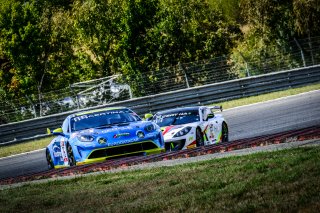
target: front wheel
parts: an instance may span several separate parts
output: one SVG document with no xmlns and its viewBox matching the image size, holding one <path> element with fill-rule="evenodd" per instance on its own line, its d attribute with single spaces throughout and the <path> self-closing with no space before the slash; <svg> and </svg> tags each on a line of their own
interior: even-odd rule
<svg viewBox="0 0 320 213">
<path fill-rule="evenodd" d="M 75 166 L 76 164 L 76 163 L 72 149 L 72 148 L 68 143 L 67 145 L 67 152 L 69 164 L 71 166 Z"/>
<path fill-rule="evenodd" d="M 48 149 L 46 149 L 46 157 L 48 169 L 50 170 L 54 168 L 54 164 L 52 158 Z"/>
<path fill-rule="evenodd" d="M 224 121 L 222 124 L 222 136 L 221 141 L 224 142 L 228 142 L 229 141 L 228 136 L 228 127 L 226 123 Z"/>
<path fill-rule="evenodd" d="M 196 130 L 196 143 L 197 147 L 204 146 L 204 142 L 203 135 L 200 129 L 198 127 Z"/>
</svg>

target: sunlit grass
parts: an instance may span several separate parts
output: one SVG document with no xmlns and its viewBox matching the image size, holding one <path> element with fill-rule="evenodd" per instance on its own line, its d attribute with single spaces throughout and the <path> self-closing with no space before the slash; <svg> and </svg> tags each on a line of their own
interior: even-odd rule
<svg viewBox="0 0 320 213">
<path fill-rule="evenodd" d="M 301 93 L 320 89 L 320 84 L 313 84 L 315 85 L 311 85 L 303 87 L 292 89 L 276 92 L 269 93 L 267 94 L 250 97 L 238 99 L 220 103 L 214 104 L 212 105 L 222 105 L 224 109 L 233 108 L 233 107 L 245 105 L 274 99 L 284 97 Z M 48 138 L 47 138 L 39 140 L 35 140 L 15 145 L 5 146 L 0 147 L 0 157 L 2 157 L 11 155 L 25 152 L 40 149 L 46 147 L 52 139 L 52 137 Z"/>
<path fill-rule="evenodd" d="M 82 177 L 74 179 L 56 181 L 39 184 L 32 184 L 21 187 L 0 191 L 0 204 L 2 212 L 82 212 L 318 212 L 320 205 L 320 146 L 310 148 L 301 148 L 236 157 L 223 158 L 171 167 L 164 167 L 114 173 L 106 173 L 101 175 Z"/>
<path fill-rule="evenodd" d="M 4 146 L 0 146 L 0 157 L 4 157 L 12 155 L 26 152 L 44 148 L 48 145 L 53 138 L 54 137 L 49 137 L 41 139 L 37 140 L 34 140 L 17 144 L 10 145 Z"/>
</svg>

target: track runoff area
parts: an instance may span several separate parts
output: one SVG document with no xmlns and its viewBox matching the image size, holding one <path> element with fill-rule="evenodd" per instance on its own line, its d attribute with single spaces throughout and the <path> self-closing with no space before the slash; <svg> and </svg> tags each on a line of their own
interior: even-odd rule
<svg viewBox="0 0 320 213">
<path fill-rule="evenodd" d="M 44 180 L 52 178 L 56 179 L 58 178 L 79 176 L 104 172 L 120 168 L 128 168 L 131 166 L 151 163 L 176 159 L 183 159 L 217 153 L 227 153 L 231 151 L 249 148 L 261 147 L 273 144 L 277 144 L 298 142 L 302 142 L 307 140 L 318 139 L 320 138 L 320 125 L 310 127 L 296 130 L 292 130 L 279 133 L 250 138 L 242 139 L 229 142 L 220 143 L 191 149 L 169 152 L 155 155 L 145 156 L 138 156 L 116 159 L 110 160 L 100 163 L 91 164 L 66 168 L 62 169 L 52 170 L 29 174 L 11 178 L 0 179 L 0 185 L 4 186 L 7 185 L 17 184 L 25 182 Z"/>
</svg>

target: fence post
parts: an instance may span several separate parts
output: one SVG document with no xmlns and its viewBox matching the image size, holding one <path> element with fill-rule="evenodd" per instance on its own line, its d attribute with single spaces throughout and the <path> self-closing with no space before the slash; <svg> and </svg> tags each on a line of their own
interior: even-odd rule
<svg viewBox="0 0 320 213">
<path fill-rule="evenodd" d="M 190 88 L 190 85 L 189 84 L 187 75 L 180 62 L 177 64 L 179 65 L 179 69 L 181 69 L 183 71 L 186 83 L 187 88 Z"/>
<path fill-rule="evenodd" d="M 302 48 L 299 43 L 296 39 L 295 37 L 294 40 L 296 44 L 300 50 L 301 55 L 303 62 L 303 66 L 306 67 L 306 65 L 304 53 Z"/>
<path fill-rule="evenodd" d="M 32 106 L 33 111 L 34 115 L 34 118 L 38 117 L 37 116 L 35 106 L 30 98 L 26 95 L 25 96 Z"/>
<path fill-rule="evenodd" d="M 313 49 L 311 40 L 310 36 L 310 32 L 308 29 L 308 38 L 309 42 L 307 43 L 309 43 L 310 51 L 311 55 L 312 65 L 315 65 L 313 53 Z"/>
<path fill-rule="evenodd" d="M 241 57 L 242 57 L 245 63 L 246 67 L 247 78 L 248 77 L 250 77 L 251 76 L 248 68 L 248 64 L 245 58 L 241 52 L 239 52 Z"/>
<path fill-rule="evenodd" d="M 132 91 L 130 85 L 127 85 L 127 87 L 129 91 L 130 99 L 134 98 L 133 97 Z"/>
<path fill-rule="evenodd" d="M 79 101 L 78 94 L 76 94 L 72 88 L 72 86 L 70 83 L 69 87 L 72 94 L 75 95 L 77 106 L 78 111 L 80 109 L 80 105 Z"/>
</svg>

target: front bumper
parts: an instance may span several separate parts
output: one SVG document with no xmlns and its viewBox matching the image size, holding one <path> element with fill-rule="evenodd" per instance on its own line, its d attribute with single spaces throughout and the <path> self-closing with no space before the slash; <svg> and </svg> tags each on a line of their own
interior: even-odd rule
<svg viewBox="0 0 320 213">
<path fill-rule="evenodd" d="M 90 153 L 85 155 L 86 157 L 79 160 L 78 160 L 76 164 L 79 165 L 87 164 L 92 163 L 102 162 L 108 159 L 112 159 L 121 157 L 132 156 L 143 156 L 165 152 L 165 149 L 157 146 L 153 141 L 144 141 L 142 142 L 129 144 L 117 146 L 102 148 L 92 150 Z"/>
<path fill-rule="evenodd" d="M 178 140 L 173 140 L 169 142 L 165 142 L 165 150 L 168 151 L 175 151 L 183 149 L 185 147 L 186 139 L 182 139 Z"/>
</svg>

